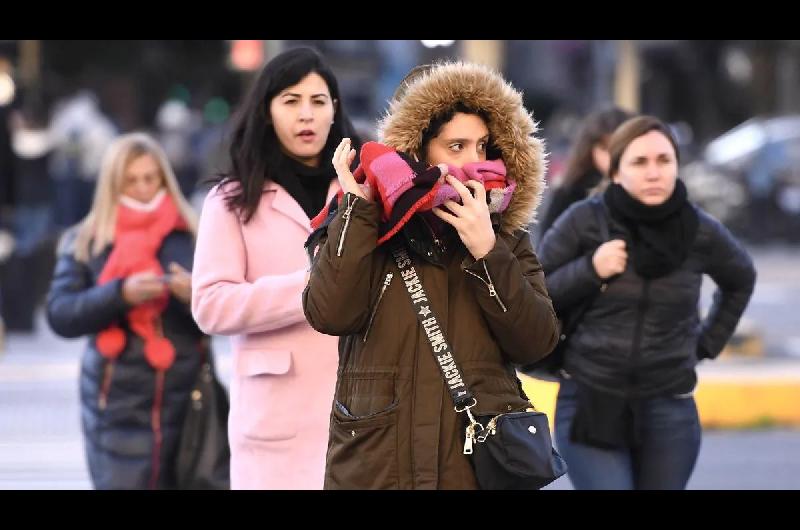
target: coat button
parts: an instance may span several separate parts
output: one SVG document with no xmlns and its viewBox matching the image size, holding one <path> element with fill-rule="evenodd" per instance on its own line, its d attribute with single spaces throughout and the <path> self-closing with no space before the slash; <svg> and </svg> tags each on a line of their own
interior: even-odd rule
<svg viewBox="0 0 800 530">
<path fill-rule="evenodd" d="M 356 434 L 354 430 L 351 430 L 351 437 L 355 437 Z"/>
<path fill-rule="evenodd" d="M 507 405 L 507 410 L 510 411 L 512 410 L 512 406 L 510 405 L 511 404 Z"/>
</svg>

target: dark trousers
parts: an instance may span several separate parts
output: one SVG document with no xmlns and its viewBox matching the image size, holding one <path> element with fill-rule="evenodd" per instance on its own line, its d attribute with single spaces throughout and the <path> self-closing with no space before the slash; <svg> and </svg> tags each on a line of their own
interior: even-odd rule
<svg viewBox="0 0 800 530">
<path fill-rule="evenodd" d="M 649 490 L 653 489 L 672 490 L 685 489 L 695 465 L 701 443 L 701 429 L 695 401 L 692 396 L 680 396 L 658 397 L 645 400 L 644 407 L 641 444 L 627 449 L 607 449 L 594 447 L 571 441 L 569 434 L 576 407 L 576 384 L 570 380 L 562 380 L 557 400 L 555 418 L 556 447 L 568 464 L 568 475 L 574 487 L 579 490 L 598 490 L 603 489 L 626 490 Z"/>
</svg>

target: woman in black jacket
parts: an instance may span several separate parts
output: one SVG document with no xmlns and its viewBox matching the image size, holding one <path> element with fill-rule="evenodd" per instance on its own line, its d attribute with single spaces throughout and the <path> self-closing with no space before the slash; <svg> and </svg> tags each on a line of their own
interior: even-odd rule
<svg viewBox="0 0 800 530">
<path fill-rule="evenodd" d="M 586 198 L 596 189 L 601 188 L 608 171 L 609 162 L 608 143 L 609 137 L 620 124 L 634 115 L 616 106 L 612 106 L 592 112 L 583 122 L 567 161 L 564 173 L 555 185 L 546 196 L 547 206 L 536 228 L 539 234 L 539 241 L 560 215 L 572 204 Z"/>
<path fill-rule="evenodd" d="M 677 179 L 678 149 L 669 129 L 656 118 L 644 116 L 631 119 L 617 129 L 609 141 L 611 183 L 604 193 L 574 204 L 558 219 L 541 243 L 540 256 L 555 309 L 562 315 L 591 300 L 591 304 L 567 342 L 556 411 L 556 442 L 569 467 L 569 475 L 576 489 L 685 489 L 700 449 L 701 431 L 693 394 L 697 380 L 695 366 L 702 359 L 715 359 L 732 335 L 753 291 L 756 273 L 749 255 L 722 224 L 688 201 L 685 185 Z M 712 306 L 705 320 L 699 320 L 698 305 L 703 274 L 708 274 L 718 286 Z M 607 224 L 610 241 L 602 241 L 598 218 Z M 605 215 L 595 217 L 596 202 Z"/>
<path fill-rule="evenodd" d="M 95 489 L 159 489 L 176 487 L 175 462 L 181 427 L 203 356 L 209 356 L 208 339 L 195 324 L 190 313 L 191 274 L 196 217 L 181 193 L 163 150 L 149 136 L 137 133 L 120 137 L 107 149 L 91 210 L 85 219 L 63 236 L 47 303 L 47 319 L 56 333 L 69 339 L 89 335 L 89 343 L 82 360 L 80 383 L 82 422 L 87 460 Z"/>
</svg>

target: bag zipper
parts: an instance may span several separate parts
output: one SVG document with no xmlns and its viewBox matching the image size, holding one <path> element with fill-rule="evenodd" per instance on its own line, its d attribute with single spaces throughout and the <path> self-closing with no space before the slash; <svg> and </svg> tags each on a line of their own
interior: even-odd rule
<svg viewBox="0 0 800 530">
<path fill-rule="evenodd" d="M 466 269 L 463 271 L 481 280 L 485 284 L 487 285 L 489 291 L 489 295 L 495 299 L 505 314 L 506 311 L 507 313 L 507 309 L 500 298 L 497 292 L 487 268 L 485 260 L 482 263 L 487 277 L 489 281 L 488 282 L 483 278 L 479 275 L 472 272 Z"/>
<path fill-rule="evenodd" d="M 349 225 L 352 210 L 356 203 L 358 199 L 358 197 L 351 194 L 346 195 L 347 199 L 347 207 L 343 215 L 345 222 L 344 226 L 340 235 L 337 250 L 337 257 L 341 257 L 344 241 Z M 351 196 L 353 199 L 352 204 L 350 201 Z"/>
<path fill-rule="evenodd" d="M 381 289 L 380 293 L 376 302 L 374 306 L 365 332 L 362 341 L 365 343 L 377 312 L 379 306 L 384 295 L 392 280 L 394 275 L 392 272 L 388 272 L 385 277 Z"/>
</svg>

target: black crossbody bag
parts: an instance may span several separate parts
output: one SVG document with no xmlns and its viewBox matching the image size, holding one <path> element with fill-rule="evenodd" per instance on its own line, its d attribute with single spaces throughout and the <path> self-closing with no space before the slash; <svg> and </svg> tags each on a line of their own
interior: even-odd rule
<svg viewBox="0 0 800 530">
<path fill-rule="evenodd" d="M 393 245 L 392 254 L 404 284 L 409 292 L 412 307 L 420 322 L 426 330 L 438 329 L 445 341 L 433 341 L 433 334 L 426 333 L 435 359 L 453 401 L 456 413 L 465 412 L 469 422 L 465 431 L 464 454 L 470 455 L 480 489 L 510 489 L 525 490 L 540 489 L 566 473 L 566 463 L 553 447 L 547 416 L 541 412 L 531 409 L 492 416 L 474 416 L 471 410 L 478 402 L 467 385 L 453 355 L 448 341 L 425 292 L 409 254 L 402 244 Z"/>
</svg>

